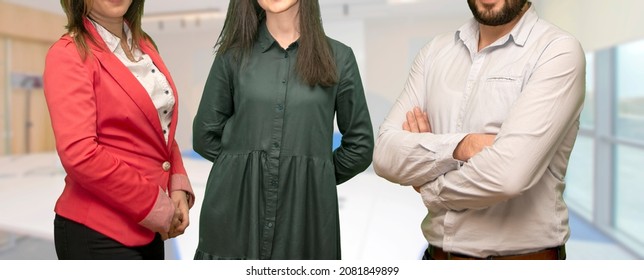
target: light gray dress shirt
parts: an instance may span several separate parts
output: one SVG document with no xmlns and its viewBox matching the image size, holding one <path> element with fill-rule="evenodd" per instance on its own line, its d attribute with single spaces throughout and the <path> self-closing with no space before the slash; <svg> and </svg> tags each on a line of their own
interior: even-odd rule
<svg viewBox="0 0 644 280">
<path fill-rule="evenodd" d="M 175 101 L 172 88 L 164 74 L 156 67 L 150 57 L 138 48 L 132 48 L 132 54 L 135 61 L 129 59 L 120 45 L 120 39 L 105 28 L 93 20 L 92 22 L 99 34 L 109 48 L 115 55 L 133 74 L 149 94 L 152 101 L 156 109 L 157 109 L 165 140 L 168 141 L 173 108 Z M 127 24 L 124 24 L 124 32 L 126 35 L 129 47 L 132 47 L 132 33 Z"/>
<path fill-rule="evenodd" d="M 481 257 L 527 253 L 564 244 L 569 237 L 568 212 L 563 196 L 568 160 L 576 138 L 585 90 L 585 57 L 583 49 L 575 38 L 538 17 L 531 6 L 510 33 L 478 52 L 479 27 L 474 18 L 455 32 L 438 36 L 419 52 L 412 66 L 408 80 L 400 96 L 381 127 L 376 142 L 373 162 L 376 173 L 390 181 L 404 185 L 422 186 L 421 197 L 429 211 L 422 224 L 423 233 L 429 243 L 447 251 Z M 484 133 L 497 134 L 494 144 L 464 163 L 452 157 L 457 144 L 469 133 Z M 428 112 L 433 133 L 412 133 L 401 130 L 406 115 L 415 105 Z"/>
</svg>

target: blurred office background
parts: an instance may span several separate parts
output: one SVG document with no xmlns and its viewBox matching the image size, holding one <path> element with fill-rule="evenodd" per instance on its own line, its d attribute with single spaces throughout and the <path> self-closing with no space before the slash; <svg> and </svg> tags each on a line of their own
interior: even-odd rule
<svg viewBox="0 0 644 280">
<path fill-rule="evenodd" d="M 644 167 L 644 91 L 639 83 L 644 77 L 644 22 L 644 0 L 532 0 L 540 16 L 569 32 L 580 40 L 587 54 L 587 92 L 581 127 L 568 172 L 565 197 L 570 208 L 572 234 L 568 246 L 569 259 L 644 259 L 644 173 L 640 173 Z M 66 21 L 57 0 L 0 0 L 0 214 L 0 259 L 56 259 L 53 244 L 53 205 L 62 188 L 64 173 L 55 154 L 54 140 L 41 87 L 45 56 L 49 46 L 63 34 Z M 375 131 L 402 89 L 412 60 L 421 47 L 439 33 L 454 31 L 472 16 L 464 0 L 320 0 L 326 33 L 352 47 L 356 55 L 367 95 Z M 146 3 L 144 28 L 154 39 L 178 87 L 180 98 L 180 118 L 177 140 L 184 152 L 189 175 L 197 193 L 202 194 L 210 164 L 191 153 L 191 125 L 213 57 L 213 46 L 223 24 L 228 0 L 192 0 L 170 1 L 153 0 Z M 419 225 L 426 211 L 415 192 L 380 179 L 371 169 L 339 187 L 343 250 L 343 259 L 417 259 L 425 245 Z M 166 242 L 169 259 L 190 259 L 196 247 L 200 198 L 191 213 L 192 224 L 184 236 Z"/>
</svg>

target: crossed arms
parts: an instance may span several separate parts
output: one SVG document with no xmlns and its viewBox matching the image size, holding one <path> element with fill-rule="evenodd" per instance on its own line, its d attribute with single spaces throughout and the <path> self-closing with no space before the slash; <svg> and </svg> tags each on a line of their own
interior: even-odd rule
<svg viewBox="0 0 644 280">
<path fill-rule="evenodd" d="M 414 186 L 419 190 L 427 207 L 430 211 L 477 209 L 486 208 L 520 195 L 539 183 L 557 153 L 561 153 L 564 141 L 571 146 L 578 128 L 578 117 L 583 104 L 585 77 L 585 60 L 583 51 L 575 40 L 564 38 L 554 42 L 559 46 L 546 49 L 520 94 L 509 110 L 496 136 L 473 131 L 469 133 L 450 132 L 438 134 L 432 131 L 431 123 L 441 121 L 432 118 L 432 112 L 423 112 L 416 107 L 426 107 L 425 64 L 423 55 L 419 55 L 410 74 L 410 80 L 381 127 L 375 146 L 374 169 L 378 175 L 392 182 Z M 563 174 L 549 170 L 557 180 L 563 180 Z"/>
</svg>

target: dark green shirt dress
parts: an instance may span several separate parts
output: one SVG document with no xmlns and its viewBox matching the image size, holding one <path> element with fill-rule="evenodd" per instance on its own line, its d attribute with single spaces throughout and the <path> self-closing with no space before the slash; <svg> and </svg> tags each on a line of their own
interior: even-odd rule
<svg viewBox="0 0 644 280">
<path fill-rule="evenodd" d="M 338 84 L 330 87 L 308 86 L 295 71 L 298 43 L 294 43 L 285 50 L 272 38 L 264 23 L 260 26 L 254 48 L 244 63 L 235 60 L 230 53 L 218 54 L 212 66 L 193 125 L 193 149 L 213 164 L 208 179 L 199 220 L 199 241 L 195 259 L 341 259 L 338 202 L 336 186 L 365 170 L 371 163 L 374 142 L 372 126 L 358 68 L 352 49 L 330 38 L 339 76 Z M 340 146 L 332 151 L 335 116 L 342 139 Z"/>
</svg>

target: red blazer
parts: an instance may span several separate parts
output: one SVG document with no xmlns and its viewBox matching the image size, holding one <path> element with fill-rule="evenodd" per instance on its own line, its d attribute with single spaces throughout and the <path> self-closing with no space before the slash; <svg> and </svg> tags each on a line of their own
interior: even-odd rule
<svg viewBox="0 0 644 280">
<path fill-rule="evenodd" d="M 147 244 L 153 239 L 155 232 L 168 231 L 175 207 L 168 195 L 170 191 L 183 190 L 189 193 L 191 207 L 194 201 L 194 195 L 184 168 L 179 148 L 174 138 L 177 123 L 178 101 L 174 105 L 171 125 L 167 145 L 164 138 L 157 110 L 147 92 L 135 77 L 107 47 L 93 25 L 86 18 L 85 25 L 91 35 L 99 42 L 98 46 L 86 40 L 90 49 L 85 60 L 81 58 L 75 43 L 69 35 L 65 35 L 51 47 L 47 55 L 44 76 L 44 91 L 52 122 L 58 155 L 66 172 L 65 187 L 55 206 L 55 212 L 64 217 L 85 225 L 128 246 L 137 246 Z M 150 56 L 155 65 L 166 77 L 173 90 L 175 99 L 178 100 L 176 87 L 167 69 L 155 48 L 149 41 L 141 41 L 139 45 L 142 51 Z"/>
</svg>

